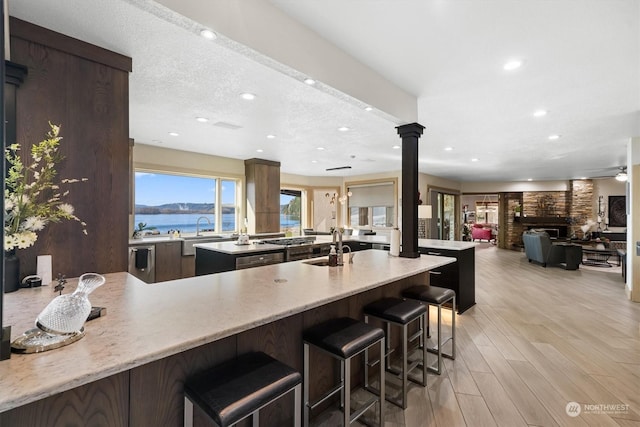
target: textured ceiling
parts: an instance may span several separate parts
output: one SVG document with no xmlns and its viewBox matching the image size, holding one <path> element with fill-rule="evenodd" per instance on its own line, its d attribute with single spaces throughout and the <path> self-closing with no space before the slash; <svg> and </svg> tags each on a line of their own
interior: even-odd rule
<svg viewBox="0 0 640 427">
<path fill-rule="evenodd" d="M 427 127 L 420 144 L 420 170 L 425 173 L 465 181 L 500 181 L 532 179 L 563 179 L 612 175 L 617 166 L 625 164 L 625 144 L 630 137 L 640 135 L 640 11 L 636 0 L 477 1 L 413 0 L 394 1 L 330 0 L 274 0 L 270 2 L 335 45 L 418 98 L 419 122 Z M 198 36 L 199 24 L 147 0 L 11 0 L 9 14 L 134 58 L 130 81 L 130 134 L 139 143 L 242 159 L 260 157 L 282 162 L 282 172 L 313 176 L 340 176 L 400 170 L 400 151 L 391 148 L 400 141 L 394 128 L 401 121 L 381 111 L 365 112 L 360 101 L 321 83 L 313 87 L 301 83 L 299 72 L 263 56 L 223 36 L 212 42 Z M 511 57 L 523 58 L 525 65 L 513 74 L 502 71 L 502 64 Z M 531 113 L 540 107 L 549 110 L 548 116 L 534 120 Z M 254 92 L 258 97 L 249 103 L 238 96 L 243 92 Z M 352 165 L 351 171 L 326 172 L 324 168 Z M 546 138 L 552 134 L 562 134 L 561 140 L 551 142 Z M 236 130 L 217 126 L 216 122 L 238 126 Z M 208 117 L 209 123 L 196 123 L 195 117 Z M 339 126 L 351 127 L 349 132 L 337 132 Z"/>
</svg>

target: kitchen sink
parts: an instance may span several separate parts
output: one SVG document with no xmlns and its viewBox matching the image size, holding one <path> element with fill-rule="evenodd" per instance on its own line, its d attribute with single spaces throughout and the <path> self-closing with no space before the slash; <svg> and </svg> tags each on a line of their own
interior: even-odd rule
<svg viewBox="0 0 640 427">
<path fill-rule="evenodd" d="M 303 261 L 303 263 L 316 266 L 327 266 L 330 264 L 329 263 L 328 259 L 324 258 L 320 259 L 316 259 L 308 261 Z"/>
<path fill-rule="evenodd" d="M 223 241 L 228 239 L 222 236 L 217 235 L 213 236 L 201 235 L 203 236 L 183 236 L 182 249 L 182 255 L 184 256 L 195 255 L 195 249 L 194 245 L 201 243 L 207 243 Z"/>
</svg>

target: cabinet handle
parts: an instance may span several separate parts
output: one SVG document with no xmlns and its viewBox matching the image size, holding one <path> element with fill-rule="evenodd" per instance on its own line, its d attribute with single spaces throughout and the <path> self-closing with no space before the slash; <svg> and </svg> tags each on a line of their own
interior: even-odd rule
<svg viewBox="0 0 640 427">
<path fill-rule="evenodd" d="M 430 251 L 426 253 L 429 255 L 439 256 L 442 254 L 438 252 L 430 252 Z"/>
<path fill-rule="evenodd" d="M 432 275 L 441 275 L 442 273 L 443 272 L 433 271 L 429 271 L 428 273 Z"/>
</svg>

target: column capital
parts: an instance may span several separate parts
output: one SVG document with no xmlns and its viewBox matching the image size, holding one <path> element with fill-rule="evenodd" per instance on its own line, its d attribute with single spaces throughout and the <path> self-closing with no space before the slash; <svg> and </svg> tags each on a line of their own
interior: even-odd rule
<svg viewBox="0 0 640 427">
<path fill-rule="evenodd" d="M 396 127 L 398 135 L 402 138 L 409 137 L 414 137 L 419 138 L 423 133 L 423 131 L 426 128 L 418 123 L 412 123 L 403 125 Z"/>
</svg>

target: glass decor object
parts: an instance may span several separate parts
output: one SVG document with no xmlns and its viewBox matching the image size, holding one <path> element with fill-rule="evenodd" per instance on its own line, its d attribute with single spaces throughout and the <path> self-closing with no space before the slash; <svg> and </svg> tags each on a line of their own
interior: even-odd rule
<svg viewBox="0 0 640 427">
<path fill-rule="evenodd" d="M 103 276 L 95 273 L 86 273 L 79 277 L 78 286 L 73 293 L 58 296 L 52 300 L 38 316 L 35 323 L 37 328 L 30 329 L 12 343 L 13 351 L 21 353 L 32 353 L 45 351 L 67 345 L 78 340 L 84 336 L 84 325 L 91 311 L 91 304 L 87 296 L 106 281 Z"/>
<path fill-rule="evenodd" d="M 48 333 L 59 335 L 70 334 L 76 333 L 80 331 L 91 311 L 91 303 L 89 302 L 88 295 L 97 288 L 105 283 L 105 278 L 99 274 L 93 273 L 86 273 L 79 277 L 79 282 L 75 291 L 71 294 L 61 295 L 52 300 L 38 316 L 36 320 L 36 326 L 40 329 Z"/>
</svg>

